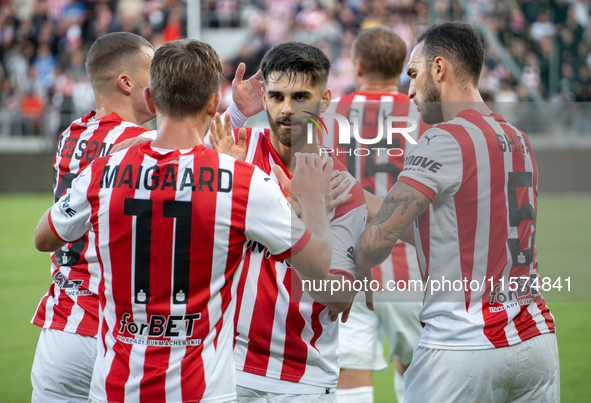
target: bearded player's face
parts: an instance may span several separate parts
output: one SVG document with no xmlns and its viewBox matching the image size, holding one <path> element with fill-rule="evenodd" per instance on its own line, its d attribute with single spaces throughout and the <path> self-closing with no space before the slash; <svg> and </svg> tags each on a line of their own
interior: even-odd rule
<svg viewBox="0 0 591 403">
<path fill-rule="evenodd" d="M 289 75 L 273 72 L 269 76 L 265 85 L 263 96 L 265 108 L 268 118 L 272 134 L 278 139 L 281 144 L 287 147 L 291 147 L 298 144 L 306 139 L 306 123 L 302 117 L 295 114 L 293 110 L 295 103 L 306 103 L 306 109 L 313 109 L 312 113 L 318 113 L 323 90 L 318 86 L 313 86 L 304 74 L 298 74 L 290 79 Z"/>
<path fill-rule="evenodd" d="M 408 95 L 415 103 L 423 121 L 428 124 L 435 124 L 443 122 L 443 117 L 441 99 L 441 91 L 436 84 L 433 78 L 431 68 L 426 62 L 422 51 L 424 43 L 422 42 L 412 51 L 408 65 L 407 73 L 410 78 L 409 94 Z"/>
</svg>

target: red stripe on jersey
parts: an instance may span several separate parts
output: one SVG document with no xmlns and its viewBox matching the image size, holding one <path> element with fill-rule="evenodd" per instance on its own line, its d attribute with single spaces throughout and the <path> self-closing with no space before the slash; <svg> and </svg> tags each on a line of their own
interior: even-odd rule
<svg viewBox="0 0 591 403">
<path fill-rule="evenodd" d="M 275 317 L 275 308 L 277 301 L 278 293 L 278 289 L 276 281 L 277 274 L 274 261 L 262 256 L 260 257 L 265 260 L 261 266 L 257 284 L 257 289 L 255 303 L 253 311 L 256 316 L 256 324 L 250 327 L 248 335 L 249 339 L 249 344 L 245 360 L 244 368 L 247 368 L 254 373 L 265 376 L 265 371 L 261 370 L 267 368 L 269 359 L 269 354 Z M 250 259 L 251 250 L 247 250 L 247 254 Z"/>
<path fill-rule="evenodd" d="M 300 252 L 308 243 L 311 237 L 311 233 L 307 228 L 302 237 L 296 243 L 293 247 L 278 255 L 272 255 L 275 261 L 282 261 Z"/>
<path fill-rule="evenodd" d="M 391 253 L 392 261 L 393 268 L 395 277 L 393 278 L 397 281 L 403 281 L 407 284 L 410 279 L 409 276 L 409 270 L 408 263 L 406 255 L 406 244 L 401 242 L 397 242 L 394 246 Z"/>
<path fill-rule="evenodd" d="M 285 331 L 286 333 L 285 338 L 284 351 L 289 354 L 289 357 L 284 357 L 280 379 L 293 382 L 298 382 L 305 373 L 308 350 L 306 343 L 302 340 L 301 335 L 306 323 L 299 310 L 300 301 L 303 293 L 303 288 L 301 285 L 301 281 L 294 269 L 288 268 L 283 283 L 286 289 L 290 291 L 290 297 L 289 306 L 286 319 Z"/>
<path fill-rule="evenodd" d="M 51 211 L 49 211 L 47 219 L 48 219 L 49 224 L 50 228 L 56 237 L 61 241 L 66 243 L 69 242 L 65 240 L 60 237 L 55 228 L 51 219 Z"/>
<path fill-rule="evenodd" d="M 244 255 L 244 260 L 242 272 L 239 281 L 236 294 L 236 313 L 234 317 L 234 332 L 233 345 L 235 348 L 236 342 L 236 337 L 239 335 L 236 329 L 238 325 L 238 314 L 241 309 L 244 292 L 246 281 L 250 267 L 251 252 L 249 248 Z"/>
<path fill-rule="evenodd" d="M 465 208 L 460 211 L 456 209 L 456 214 L 460 260 L 462 278 L 466 280 L 468 284 L 472 281 L 474 265 L 475 233 L 476 225 L 478 217 L 478 182 L 476 152 L 472 138 L 462 126 L 456 125 L 441 125 L 437 126 L 453 135 L 453 136 L 460 146 L 462 158 L 462 182 L 460 188 L 453 197 L 455 206 L 474 206 L 471 208 Z M 467 286 L 464 290 L 466 312 L 468 312 L 471 298 L 471 291 Z"/>
<path fill-rule="evenodd" d="M 432 201 L 435 197 L 435 192 L 428 187 L 424 185 L 419 182 L 407 177 L 403 177 L 398 180 L 411 186 L 422 193 Z"/>
<path fill-rule="evenodd" d="M 505 185 L 504 153 L 499 151 L 496 141 L 494 132 L 481 116 L 469 115 L 463 117 L 481 130 L 487 143 L 490 167 L 490 220 L 488 254 L 487 271 L 486 270 L 487 290 L 483 295 L 482 312 L 484 323 L 483 333 L 495 347 L 503 347 L 509 345 L 504 329 L 508 322 L 507 312 L 503 310 L 499 312 L 490 312 L 489 307 L 503 307 L 499 302 L 490 305 L 490 284 L 489 279 L 493 279 L 494 284 L 499 283 L 503 273 L 503 269 L 507 262 L 506 242 L 507 236 L 507 215 Z"/>
<path fill-rule="evenodd" d="M 314 301 L 312 305 L 312 316 L 311 314 L 312 322 L 312 329 L 314 334 L 310 342 L 311 347 L 315 349 L 319 354 L 320 352 L 316 347 L 316 342 L 322 334 L 323 327 L 320 321 L 320 316 L 321 312 L 327 308 L 325 306 L 315 301 Z"/>
<path fill-rule="evenodd" d="M 116 254 L 114 250 L 110 247 L 110 273 L 103 273 L 99 290 L 101 308 L 106 309 L 107 301 L 105 295 L 105 275 L 110 274 L 112 290 L 111 298 L 116 299 L 118 295 L 129 295 L 128 301 L 117 301 L 115 314 L 117 318 L 123 317 L 123 313 L 129 314 L 129 321 L 134 323 L 133 310 L 131 299 L 133 294 L 132 279 L 132 253 Z M 105 380 L 105 390 L 108 401 L 125 401 L 125 385 L 130 375 L 129 362 L 132 346 L 116 341 L 113 346 L 113 351 L 118 359 L 112 361 L 109 372 Z M 109 210 L 109 237 L 107 241 L 110 246 L 115 244 L 133 252 L 132 233 L 126 228 L 132 228 L 133 216 L 129 215 L 117 214 L 118 218 L 114 218 L 113 212 Z M 98 181 L 102 173 L 112 157 L 99 160 L 93 167 L 93 176 L 89 192 L 89 200 L 92 208 L 91 221 L 94 226 L 95 235 L 101 236 L 98 224 L 99 198 L 100 185 Z M 109 201 L 110 208 L 123 210 L 124 201 L 119 192 L 114 191 Z M 103 329 L 109 331 L 111 337 L 116 339 L 119 328 L 109 329 L 107 324 L 103 321 Z M 105 267 L 99 247 L 97 253 L 101 266 L 101 271 Z M 120 166 L 124 166 L 130 159 L 128 152 L 121 162 Z M 96 240 L 99 245 L 106 241 L 100 238 Z"/>
<path fill-rule="evenodd" d="M 513 321 L 516 329 L 521 340 L 526 340 L 530 338 L 541 334 L 530 312 L 527 309 L 528 305 L 520 306 L 520 312 L 514 317 Z M 500 123 L 506 135 L 517 145 L 517 150 L 512 153 L 513 172 L 526 172 L 525 159 L 526 147 L 520 140 L 514 130 L 506 124 Z M 531 237 L 531 230 L 532 220 L 522 220 L 518 226 L 518 237 L 520 241 L 520 250 L 530 249 L 529 241 L 535 241 Z M 519 209 L 525 204 L 529 204 L 529 187 L 521 187 L 516 189 L 518 204 Z M 520 276 L 529 277 L 531 265 L 526 266 L 513 266 L 511 269 L 511 276 L 520 277 Z"/>
<path fill-rule="evenodd" d="M 191 229 L 191 262 L 199 262 L 200 267 L 209 268 L 205 270 L 191 270 L 189 282 L 191 288 L 187 294 L 190 298 L 187 305 L 186 313 L 201 313 L 199 326 L 195 325 L 192 337 L 205 340 L 211 327 L 215 326 L 211 321 L 207 303 L 211 298 L 210 286 L 212 275 L 213 255 L 215 240 L 215 232 L 216 216 L 221 213 L 217 211 L 217 192 L 205 192 L 192 192 L 191 200 L 194 206 L 198 203 L 207 214 L 193 214 Z M 204 376 L 204 367 L 202 354 L 203 344 L 196 346 L 187 346 L 185 357 L 181 365 L 181 385 L 182 395 L 197 398 L 205 393 L 206 386 Z M 217 173 L 219 166 L 219 155 L 215 153 L 206 153 L 198 158 L 194 157 L 193 172 L 198 173 L 201 167 L 210 167 Z M 195 250 L 193 245 L 199 245 L 199 249 Z"/>
<path fill-rule="evenodd" d="M 246 215 L 246 209 L 248 204 L 249 192 L 249 187 L 236 187 L 232 193 L 232 205 L 231 222 L 226 270 L 224 275 L 227 286 L 220 291 L 222 302 L 222 315 L 226 310 L 232 300 L 231 290 L 232 288 L 233 276 L 242 259 L 244 243 L 247 241 L 244 235 Z M 247 183 L 250 183 L 254 170 L 254 165 L 243 163 L 238 161 L 234 166 L 234 177 L 239 177 Z M 216 326 L 216 334 L 213 345 L 217 348 L 218 337 L 222 328 L 223 320 L 220 320 Z"/>
</svg>

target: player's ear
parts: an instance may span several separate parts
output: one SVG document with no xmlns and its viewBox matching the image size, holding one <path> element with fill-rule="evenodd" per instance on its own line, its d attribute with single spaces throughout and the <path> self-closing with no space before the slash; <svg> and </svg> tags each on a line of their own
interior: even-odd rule
<svg viewBox="0 0 591 403">
<path fill-rule="evenodd" d="M 143 94 L 145 102 L 149 111 L 152 115 L 156 115 L 156 108 L 155 108 L 149 87 L 146 87 Z"/>
<path fill-rule="evenodd" d="M 219 104 L 220 100 L 220 96 L 219 92 L 215 92 L 217 93 L 213 94 L 207 106 L 207 115 L 211 117 L 214 117 L 217 111 Z"/>
<path fill-rule="evenodd" d="M 332 93 L 329 87 L 323 91 L 323 93 L 321 99 L 320 108 L 320 112 L 324 112 L 327 110 L 332 99 Z"/>
<path fill-rule="evenodd" d="M 263 106 L 265 110 L 266 108 L 266 92 L 264 84 L 261 88 L 261 95 L 263 102 Z"/>
<path fill-rule="evenodd" d="M 119 91 L 121 91 L 126 94 L 129 95 L 131 94 L 133 84 L 132 83 L 129 75 L 125 73 L 121 73 L 117 78 L 117 86 Z"/>
<path fill-rule="evenodd" d="M 363 67 L 361 63 L 358 59 L 356 59 L 353 61 L 354 67 L 354 76 L 357 77 L 362 77 L 363 75 Z"/>
<path fill-rule="evenodd" d="M 441 82 L 448 69 L 449 65 L 448 61 L 444 58 L 440 56 L 439 56 L 434 59 L 434 60 L 432 64 L 432 72 L 437 82 Z"/>
</svg>

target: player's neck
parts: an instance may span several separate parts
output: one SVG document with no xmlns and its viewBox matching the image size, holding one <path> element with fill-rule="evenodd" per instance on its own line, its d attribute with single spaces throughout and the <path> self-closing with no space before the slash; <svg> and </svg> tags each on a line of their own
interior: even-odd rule
<svg viewBox="0 0 591 403">
<path fill-rule="evenodd" d="M 156 139 L 151 143 L 152 147 L 174 150 L 191 149 L 198 145 L 203 144 L 203 139 L 206 132 L 207 123 L 207 119 L 201 114 L 195 117 L 176 118 L 163 115 L 157 113 L 157 134 Z"/>
<path fill-rule="evenodd" d="M 95 101 L 97 106 L 96 109 L 95 119 L 100 119 L 113 113 L 117 114 L 123 121 L 133 123 L 140 126 L 144 124 L 142 117 L 137 116 L 132 106 L 128 101 L 128 99 L 120 99 L 117 97 L 96 96 Z"/>
<path fill-rule="evenodd" d="M 282 144 L 272 131 L 271 132 L 270 140 L 272 146 L 277 153 L 287 170 L 292 174 L 295 168 L 291 166 L 292 161 L 292 157 L 296 152 L 305 153 L 311 153 L 315 154 L 320 155 L 320 150 L 316 140 L 316 136 L 315 135 L 313 143 L 309 144 L 305 141 L 300 145 L 296 147 L 288 147 Z"/>
<path fill-rule="evenodd" d="M 361 92 L 374 93 L 390 93 L 398 91 L 399 78 L 388 80 L 365 80 L 358 86 L 357 91 Z"/>
<path fill-rule="evenodd" d="M 448 121 L 454 118 L 459 113 L 465 110 L 471 109 L 486 115 L 490 115 L 492 112 L 484 102 L 477 88 L 469 87 L 470 88 L 455 89 L 451 91 L 442 91 L 442 95 L 441 99 L 442 105 L 442 112 L 444 121 Z"/>
</svg>

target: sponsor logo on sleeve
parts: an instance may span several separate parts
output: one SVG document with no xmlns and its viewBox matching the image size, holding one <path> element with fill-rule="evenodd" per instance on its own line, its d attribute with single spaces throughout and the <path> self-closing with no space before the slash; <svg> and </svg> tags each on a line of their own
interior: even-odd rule
<svg viewBox="0 0 591 403">
<path fill-rule="evenodd" d="M 76 210 L 72 209 L 69 205 L 70 201 L 70 196 L 68 193 L 60 203 L 59 205 L 59 209 L 61 213 L 64 217 L 69 218 L 73 217 L 76 213 Z"/>
<path fill-rule="evenodd" d="M 424 172 L 429 171 L 435 173 L 437 173 L 440 169 L 444 165 L 428 157 L 421 156 L 415 155 L 411 155 L 405 159 L 405 171 L 422 171 Z"/>
</svg>

